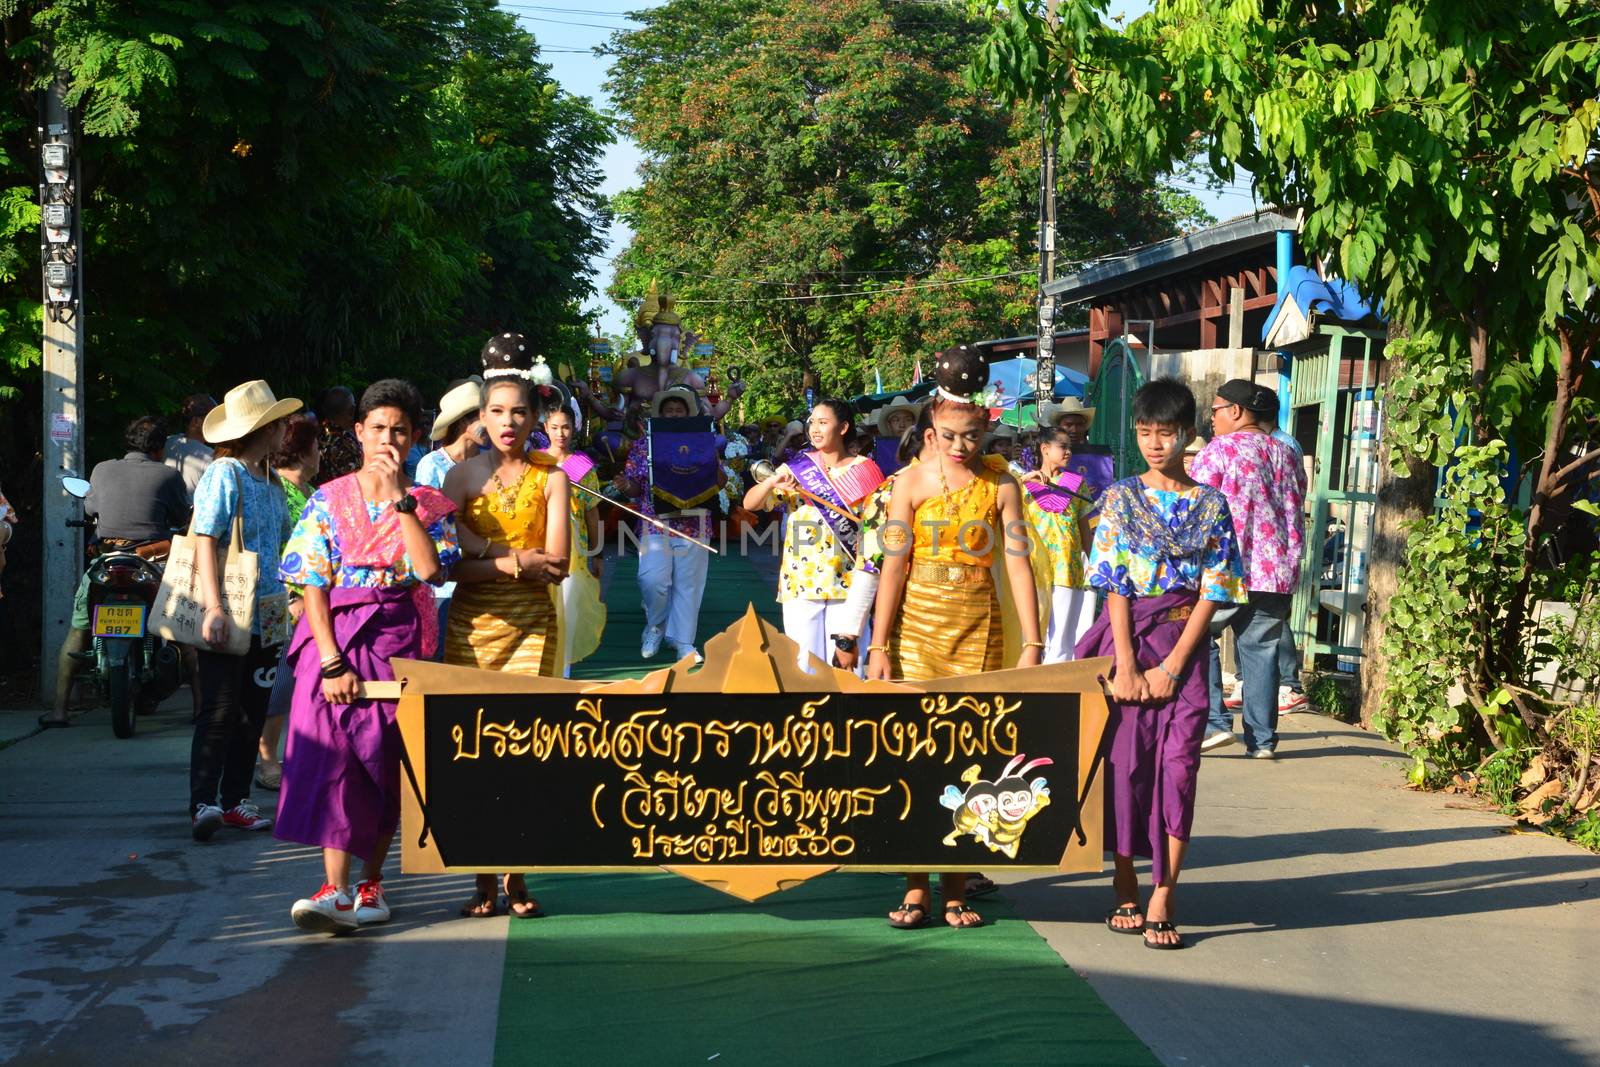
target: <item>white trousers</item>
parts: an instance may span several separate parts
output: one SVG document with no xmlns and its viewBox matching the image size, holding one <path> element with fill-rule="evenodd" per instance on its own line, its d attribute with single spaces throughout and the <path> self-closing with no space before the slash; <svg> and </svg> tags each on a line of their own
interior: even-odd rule
<svg viewBox="0 0 1600 1067">
<path fill-rule="evenodd" d="M 669 644 L 695 644 L 698 618 L 706 582 L 709 553 L 679 538 L 652 532 L 641 539 L 638 580 L 647 627 L 662 629 Z"/>
<path fill-rule="evenodd" d="M 1079 589 L 1062 586 L 1053 586 L 1049 624 L 1045 639 L 1045 646 L 1042 662 L 1047 664 L 1069 661 L 1075 659 L 1075 645 L 1093 624 L 1096 595 L 1092 589 Z"/>
<path fill-rule="evenodd" d="M 854 614 L 847 606 L 847 599 L 829 600 L 793 599 L 781 603 L 784 633 L 799 645 L 798 665 L 809 672 L 811 667 L 807 653 L 815 655 L 825 663 L 832 663 L 834 650 L 831 634 L 850 632 L 856 625 Z M 870 618 L 862 626 L 862 632 L 858 639 L 858 675 L 865 658 L 865 650 L 870 641 Z"/>
</svg>

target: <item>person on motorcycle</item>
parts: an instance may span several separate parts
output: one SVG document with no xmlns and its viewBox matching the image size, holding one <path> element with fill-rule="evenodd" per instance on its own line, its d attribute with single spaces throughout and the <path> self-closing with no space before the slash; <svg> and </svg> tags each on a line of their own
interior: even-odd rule
<svg viewBox="0 0 1600 1067">
<path fill-rule="evenodd" d="M 187 489 L 180 472 L 163 464 L 167 428 L 162 418 L 145 415 L 128 425 L 123 438 L 128 451 L 122 458 L 98 463 L 90 475 L 90 493 L 84 502 L 85 515 L 96 517 L 97 544 L 110 548 L 133 548 L 140 545 L 169 540 L 174 530 L 185 527 L 190 509 Z M 76 590 L 70 631 L 59 653 L 54 710 L 37 719 L 42 727 L 64 727 L 71 724 L 66 713 L 68 694 L 79 663 L 72 655 L 87 649 L 90 623 L 88 607 L 89 584 L 86 572 Z"/>
</svg>

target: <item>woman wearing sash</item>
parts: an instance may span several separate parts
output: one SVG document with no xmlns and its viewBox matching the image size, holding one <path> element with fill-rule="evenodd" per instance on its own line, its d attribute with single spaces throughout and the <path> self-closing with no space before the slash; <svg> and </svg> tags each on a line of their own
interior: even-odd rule
<svg viewBox="0 0 1600 1067">
<path fill-rule="evenodd" d="M 845 622 L 846 600 L 860 550 L 858 521 L 844 514 L 859 515 L 860 504 L 885 481 L 882 473 L 871 457 L 851 455 L 856 436 L 850 407 L 839 399 L 818 400 L 807 421 L 811 450 L 797 454 L 771 476 L 745 493 L 744 506 L 753 511 L 765 510 L 775 502 L 788 509 L 777 596 L 782 607 L 785 633 L 800 646 L 799 665 L 810 671 L 808 653 L 829 664 L 836 650 L 854 654 L 858 645 Z"/>
<path fill-rule="evenodd" d="M 486 366 L 481 419 L 491 447 L 452 469 L 445 479 L 445 493 L 458 509 L 463 559 L 454 572 L 457 584 L 446 629 L 444 661 L 448 664 L 545 676 L 559 675 L 560 657 L 554 585 L 565 576 L 569 544 L 570 503 L 567 477 L 548 453 L 526 449 L 535 422 L 528 383 L 514 363 L 509 370 Z M 475 896 L 461 911 L 467 918 L 498 915 L 495 874 L 478 875 Z M 537 918 L 544 914 L 537 901 L 528 896 L 522 875 L 508 875 L 504 885 L 511 913 L 518 918 Z"/>
<path fill-rule="evenodd" d="M 1049 622 L 1045 637 L 1044 664 L 1073 660 L 1075 646 L 1093 621 L 1095 594 L 1088 588 L 1083 561 L 1092 541 L 1086 499 L 1076 492 L 1082 478 L 1065 471 L 1072 452 L 1067 429 L 1052 425 L 1041 432 L 1039 447 L 1041 467 L 1022 478 L 1027 516 L 1049 560 L 1051 584 L 1040 593 L 1050 598 Z"/>
<path fill-rule="evenodd" d="M 361 398 L 354 427 L 365 457 L 361 470 L 326 483 L 311 496 L 286 548 L 280 572 L 283 581 L 303 588 L 304 610 L 288 650 L 295 677 L 275 837 L 322 848 L 326 881 L 316 893 L 293 904 L 294 924 L 308 931 L 337 933 L 390 918 L 382 886 L 383 865 L 399 821 L 401 748 L 393 703 L 359 699 L 362 682 L 394 679 L 390 658 L 424 658 L 437 638 L 437 620 L 427 583 L 438 583 L 458 556 L 451 502 L 435 489 L 411 485 L 401 465 L 421 417 L 422 397 L 410 383 L 392 379 L 374 383 Z M 352 855 L 364 861 L 363 879 L 352 891 L 349 882 Z"/>
<path fill-rule="evenodd" d="M 598 647 L 606 620 L 606 608 L 599 598 L 601 561 L 597 548 L 601 542 L 598 510 L 600 488 L 593 459 L 585 453 L 572 451 L 577 427 L 571 409 L 562 407 L 549 410 L 544 416 L 544 429 L 550 441 L 549 452 L 570 481 L 571 561 L 568 577 L 560 585 L 563 675 L 570 676 L 571 665 L 585 658 Z"/>
<path fill-rule="evenodd" d="M 998 670 L 1004 667 L 1004 628 L 993 570 L 1005 567 L 1023 639 L 1016 667 L 1038 665 L 1041 655 L 1036 592 L 1029 560 L 1021 489 L 1001 458 L 981 455 L 989 417 L 985 398 L 977 392 L 988 381 L 988 364 L 978 349 L 961 346 L 935 356 L 937 388 L 932 410 L 933 427 L 920 461 L 897 475 L 881 537 L 884 552 L 874 618 L 875 640 L 868 648 L 867 678 L 912 681 Z M 931 888 L 928 874 L 910 875 L 902 905 L 889 914 L 891 927 L 913 930 L 930 925 Z M 965 902 L 966 872 L 943 874 L 944 922 L 961 930 L 983 925 L 983 918 Z"/>
</svg>

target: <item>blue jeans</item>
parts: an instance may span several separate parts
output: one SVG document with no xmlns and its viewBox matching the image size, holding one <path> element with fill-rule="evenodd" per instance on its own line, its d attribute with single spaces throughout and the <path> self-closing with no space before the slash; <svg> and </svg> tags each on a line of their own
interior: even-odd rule
<svg viewBox="0 0 1600 1067">
<path fill-rule="evenodd" d="M 1294 629 L 1286 621 L 1278 646 L 1278 661 L 1280 685 L 1296 693 L 1303 692 L 1299 669 L 1299 654 L 1295 639 Z"/>
<path fill-rule="evenodd" d="M 1234 632 L 1238 674 L 1243 693 L 1244 740 L 1248 750 L 1275 748 L 1278 716 L 1278 689 L 1280 677 L 1280 642 L 1286 630 L 1292 595 L 1251 591 L 1248 604 L 1240 607 L 1225 625 Z M 1211 668 L 1209 729 L 1227 731 L 1232 729 L 1232 715 L 1223 706 L 1220 656 L 1217 641 L 1210 641 Z"/>
</svg>

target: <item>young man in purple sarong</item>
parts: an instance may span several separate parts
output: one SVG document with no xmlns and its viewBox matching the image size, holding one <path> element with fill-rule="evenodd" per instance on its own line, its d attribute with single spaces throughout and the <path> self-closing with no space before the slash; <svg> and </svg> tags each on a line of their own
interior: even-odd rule
<svg viewBox="0 0 1600 1067">
<path fill-rule="evenodd" d="M 421 420 L 422 398 L 410 383 L 391 379 L 373 383 L 361 397 L 355 428 L 363 450 L 362 468 L 322 486 L 311 498 L 285 550 L 281 570 L 283 582 L 304 588 L 304 611 L 287 653 L 295 678 L 275 837 L 322 848 L 326 881 L 316 893 L 294 903 L 290 915 L 300 929 L 337 934 L 390 917 L 382 885 L 383 864 L 399 822 L 401 746 L 393 703 L 359 699 L 361 682 L 394 679 L 390 658 L 428 659 L 439 637 L 430 584 L 438 584 L 459 558 L 452 502 L 435 488 L 413 485 L 402 464 Z M 362 882 L 350 886 L 351 856 L 364 861 Z"/>
<path fill-rule="evenodd" d="M 1183 470 L 1184 447 L 1195 431 L 1196 401 L 1188 387 L 1172 379 L 1158 379 L 1140 388 L 1131 406 L 1138 444 L 1149 471 L 1113 484 L 1100 499 L 1101 516 L 1090 555 L 1089 585 L 1108 595 L 1107 608 L 1076 647 L 1077 658 L 1113 656 L 1110 713 L 1104 745 L 1110 787 L 1106 809 L 1106 839 L 1114 853 L 1116 905 L 1105 920 L 1113 932 L 1143 935 L 1146 947 L 1171 950 L 1185 946 L 1173 923 L 1173 895 L 1192 827 L 1201 745 L 1209 714 L 1207 657 L 1201 654 L 1217 604 L 1245 603 L 1247 595 L 1227 501 L 1218 490 L 1197 484 Z M 1134 856 L 1151 857 L 1154 887 L 1146 910 L 1140 907 Z"/>
</svg>

